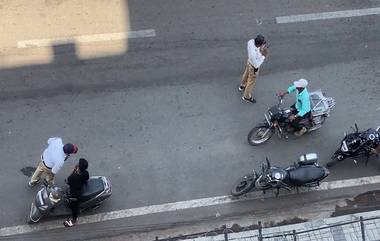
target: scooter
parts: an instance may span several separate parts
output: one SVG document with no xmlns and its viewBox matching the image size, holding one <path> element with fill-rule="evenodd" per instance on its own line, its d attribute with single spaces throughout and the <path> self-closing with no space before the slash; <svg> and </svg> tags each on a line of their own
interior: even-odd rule
<svg viewBox="0 0 380 241">
<path fill-rule="evenodd" d="M 71 210 L 68 206 L 69 202 L 74 200 L 70 196 L 68 190 L 64 191 L 62 188 L 55 185 L 49 186 L 45 179 L 42 188 L 37 193 L 31 205 L 28 221 L 30 224 L 39 222 L 44 216 L 67 216 L 71 214 Z M 80 212 L 84 212 L 89 210 L 93 210 L 97 208 L 107 199 L 112 195 L 112 187 L 109 178 L 102 176 L 91 176 L 85 185 L 80 201 Z"/>
</svg>

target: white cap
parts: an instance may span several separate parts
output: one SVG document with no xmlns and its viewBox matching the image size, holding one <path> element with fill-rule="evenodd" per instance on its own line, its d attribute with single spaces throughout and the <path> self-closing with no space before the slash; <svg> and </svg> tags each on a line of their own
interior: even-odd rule
<svg viewBox="0 0 380 241">
<path fill-rule="evenodd" d="M 300 79 L 296 81 L 294 81 L 294 84 L 297 89 L 298 88 L 304 88 L 308 85 L 308 81 L 305 79 Z"/>
</svg>

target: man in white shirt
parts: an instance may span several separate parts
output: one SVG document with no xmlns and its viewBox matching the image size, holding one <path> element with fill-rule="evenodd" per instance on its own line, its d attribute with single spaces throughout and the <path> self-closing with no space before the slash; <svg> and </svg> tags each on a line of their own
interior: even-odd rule
<svg viewBox="0 0 380 241">
<path fill-rule="evenodd" d="M 247 47 L 248 53 L 248 59 L 246 65 L 245 70 L 242 77 L 241 83 L 239 87 L 239 92 L 244 90 L 244 94 L 242 98 L 245 101 L 249 103 L 255 103 L 256 101 L 252 96 L 252 91 L 255 85 L 256 79 L 258 75 L 260 66 L 264 61 L 268 53 L 268 48 L 263 35 L 257 35 L 257 37 L 248 41 Z"/>
<path fill-rule="evenodd" d="M 54 177 L 57 173 L 62 167 L 65 161 L 69 158 L 70 154 L 74 153 L 74 154 L 78 152 L 78 148 L 75 144 L 68 143 L 64 145 L 62 139 L 58 137 L 53 137 L 48 139 L 48 147 L 44 151 L 41 156 L 41 160 L 35 171 L 28 184 L 30 187 L 34 187 L 38 183 L 39 183 L 42 175 L 44 174 L 46 175 L 46 179 L 49 184 L 50 185 L 54 184 Z"/>
</svg>

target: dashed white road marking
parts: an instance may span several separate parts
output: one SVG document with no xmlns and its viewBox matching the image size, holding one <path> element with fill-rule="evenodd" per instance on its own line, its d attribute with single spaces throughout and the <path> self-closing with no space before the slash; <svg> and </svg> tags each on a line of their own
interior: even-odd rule
<svg viewBox="0 0 380 241">
<path fill-rule="evenodd" d="M 51 46 L 57 44 L 63 44 L 75 42 L 82 43 L 98 42 L 107 41 L 123 40 L 124 39 L 137 38 L 156 37 L 155 29 L 148 29 L 146 30 L 132 31 L 126 32 L 110 33 L 98 34 L 88 35 L 84 35 L 68 37 L 63 37 L 43 39 L 23 40 L 17 42 L 17 47 L 20 48 L 45 47 Z"/>
<path fill-rule="evenodd" d="M 113 211 L 86 216 L 80 218 L 80 224 L 86 224 L 112 220 L 124 218 L 133 217 L 166 212 L 176 211 L 195 208 L 212 206 L 237 202 L 274 197 L 276 193 L 269 192 L 263 196 L 262 192 L 253 192 L 239 198 L 235 198 L 229 195 L 213 197 L 191 200 L 169 203 L 148 206 L 114 211 Z M 343 188 L 359 186 L 371 184 L 376 184 L 380 183 L 380 175 L 378 176 L 364 177 L 360 178 L 340 180 L 328 182 L 324 182 L 318 187 L 310 189 L 299 189 L 300 193 L 315 191 L 314 192 L 338 189 Z M 39 224 L 29 225 L 21 225 L 5 227 L 0 228 L 0 237 L 28 233 L 37 231 L 41 231 L 55 229 L 63 227 L 63 220 L 57 220 L 55 221 L 43 222 Z M 293 192 L 284 192 L 280 194 L 281 196 L 288 195 L 292 195 L 298 193 L 295 189 Z"/>
<path fill-rule="evenodd" d="M 378 8 L 357 9 L 353 10 L 338 11 L 330 12 L 326 12 L 307 14 L 296 15 L 284 16 L 276 17 L 276 21 L 278 24 L 287 23 L 304 22 L 308 21 L 321 20 L 332 19 L 341 18 L 356 17 L 361 16 L 376 15 L 380 14 L 380 7 Z"/>
</svg>

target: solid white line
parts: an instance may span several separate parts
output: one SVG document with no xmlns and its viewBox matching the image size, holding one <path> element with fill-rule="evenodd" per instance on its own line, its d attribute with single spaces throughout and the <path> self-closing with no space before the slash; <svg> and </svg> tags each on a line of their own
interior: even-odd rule
<svg viewBox="0 0 380 241">
<path fill-rule="evenodd" d="M 295 15 L 276 17 L 276 22 L 279 24 L 284 23 L 305 22 L 307 21 L 322 20 L 340 18 L 354 17 L 380 14 L 380 8 L 369 8 L 365 9 L 347 10 L 343 11 L 327 12 L 317 13 L 307 14 Z"/>
<path fill-rule="evenodd" d="M 42 47 L 46 47 L 57 44 L 64 44 L 73 42 L 86 43 L 93 42 L 110 41 L 128 39 L 132 38 L 136 38 L 155 37 L 156 34 L 154 29 L 146 29 L 148 30 L 131 31 L 127 32 L 111 33 L 98 34 L 88 35 L 84 35 L 68 37 L 59 37 L 57 38 L 43 39 L 25 40 L 17 42 L 17 47 L 19 48 Z"/>
<path fill-rule="evenodd" d="M 161 213 L 195 208 L 212 206 L 231 203 L 266 198 L 275 197 L 275 192 L 268 192 L 264 197 L 262 192 L 253 192 L 239 198 L 235 198 L 229 195 L 205 198 L 192 200 L 169 203 L 148 206 L 136 208 L 113 211 L 86 216 L 80 218 L 80 224 L 86 224 L 112 220 L 117 219 Z M 318 187 L 312 189 L 308 188 L 297 191 L 301 193 L 313 191 L 323 191 L 372 184 L 376 184 L 380 183 L 380 174 L 379 176 L 375 176 L 351 179 L 333 181 L 329 182 L 324 182 Z M 58 228 L 62 228 L 62 224 L 63 220 L 55 220 L 57 221 L 44 222 L 40 224 L 30 225 L 20 225 L 0 228 L 0 236 L 8 236 L 39 231 L 49 230 Z M 292 192 L 288 192 L 285 194 L 281 194 L 281 196 L 296 194 L 296 189 Z"/>
</svg>

